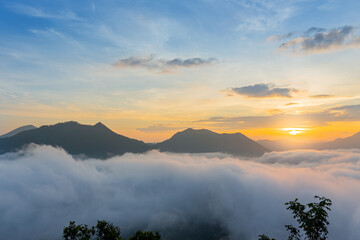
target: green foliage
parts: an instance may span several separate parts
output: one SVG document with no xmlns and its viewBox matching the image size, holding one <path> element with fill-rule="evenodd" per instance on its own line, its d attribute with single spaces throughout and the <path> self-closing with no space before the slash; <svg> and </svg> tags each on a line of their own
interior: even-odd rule
<svg viewBox="0 0 360 240">
<path fill-rule="evenodd" d="M 331 211 L 330 206 L 332 205 L 332 201 L 324 197 L 315 196 L 314 198 L 318 200 L 318 202 L 310 203 L 304 205 L 298 202 L 298 199 L 286 203 L 284 204 L 288 206 L 286 210 L 291 210 L 293 214 L 293 218 L 297 220 L 300 229 L 297 228 L 291 225 L 285 225 L 286 229 L 290 234 L 287 240 L 301 240 L 301 237 L 305 235 L 305 240 L 326 240 L 328 234 L 327 225 L 329 224 L 328 217 L 328 211 Z M 259 235 L 259 240 L 275 240 L 268 237 L 264 235 Z M 301 235 L 301 229 L 305 233 Z"/>
<path fill-rule="evenodd" d="M 133 236 L 128 239 L 131 240 L 161 240 L 161 237 L 159 233 L 157 232 L 156 231 L 154 235 L 154 233 L 150 231 L 145 231 L 143 232 L 139 230 Z"/>
<path fill-rule="evenodd" d="M 98 220 L 97 225 L 90 228 L 86 225 L 81 224 L 77 226 L 75 221 L 70 221 L 69 226 L 63 228 L 63 239 L 66 240 L 120 240 L 124 240 L 120 235 L 121 233 L 120 228 L 104 220 Z M 161 235 L 157 232 L 145 231 L 143 232 L 139 230 L 133 236 L 128 239 L 131 240 L 161 240 Z"/>
<path fill-rule="evenodd" d="M 301 238 L 300 234 L 300 230 L 299 230 L 291 225 L 285 225 L 285 226 L 288 232 L 289 230 L 290 234 L 288 238 L 288 240 L 299 240 L 301 239 L 300 236 Z"/>
<path fill-rule="evenodd" d="M 74 224 L 77 222 L 73 221 L 70 221 L 69 226 L 64 228 L 63 231 L 63 239 L 66 240 L 90 240 L 91 238 L 91 236 L 93 236 L 95 232 L 93 226 L 90 230 L 87 225 L 81 225 L 83 224 L 78 225 Z"/>
<path fill-rule="evenodd" d="M 270 238 L 263 234 L 261 235 L 259 235 L 259 240 L 276 240 L 274 238 Z"/>
<path fill-rule="evenodd" d="M 120 228 L 116 226 L 113 225 L 113 224 L 103 220 L 98 220 L 95 228 L 96 236 L 95 240 L 122 240 L 121 236 L 120 235 Z"/>
<path fill-rule="evenodd" d="M 332 205 L 332 201 L 323 197 L 315 196 L 315 199 L 318 199 L 320 201 L 317 203 L 309 203 L 305 205 L 300 204 L 297 199 L 296 199 L 285 204 L 288 205 L 287 209 L 293 211 L 293 218 L 296 219 L 299 224 L 299 228 L 300 228 L 304 231 L 306 236 L 305 239 L 312 240 L 326 240 L 328 233 L 327 226 L 329 223 L 327 219 L 328 215 L 327 211 L 331 211 L 330 206 Z M 291 230 L 296 228 L 290 225 L 287 225 L 287 228 Z M 296 235 L 299 236 L 299 230 Z M 295 239 L 300 239 L 298 238 L 292 238 Z"/>
</svg>

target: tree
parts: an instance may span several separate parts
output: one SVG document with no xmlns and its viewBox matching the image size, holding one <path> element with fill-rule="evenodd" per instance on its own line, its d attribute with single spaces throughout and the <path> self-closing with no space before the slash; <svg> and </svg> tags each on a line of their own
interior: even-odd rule
<svg viewBox="0 0 360 240">
<path fill-rule="evenodd" d="M 274 238 L 270 238 L 263 234 L 261 235 L 259 235 L 259 240 L 276 240 Z"/>
<path fill-rule="evenodd" d="M 95 228 L 96 236 L 96 240 L 122 240 L 121 236 L 120 235 L 120 228 L 116 226 L 115 226 L 111 223 L 106 222 L 108 221 L 102 220 L 98 220 Z"/>
<path fill-rule="evenodd" d="M 78 225 L 74 224 L 77 222 L 73 221 L 70 221 L 69 226 L 64 228 L 63 231 L 63 239 L 66 240 L 90 240 L 91 238 L 95 233 L 94 227 L 93 226 L 90 230 L 87 225 L 83 225 L 83 224 Z"/>
<path fill-rule="evenodd" d="M 133 236 L 128 239 L 131 240 L 161 240 L 161 237 L 159 233 L 157 232 L 155 232 L 155 234 L 151 231 L 147 231 L 141 232 L 143 231 L 138 230 Z"/>
<path fill-rule="evenodd" d="M 332 205 L 332 201 L 324 197 L 315 196 L 314 198 L 318 200 L 318 202 L 310 203 L 304 205 L 298 202 L 298 199 L 286 203 L 284 204 L 288 206 L 286 210 L 291 210 L 293 214 L 293 218 L 297 220 L 300 229 L 297 228 L 291 225 L 285 225 L 286 229 L 290 234 L 287 240 L 301 240 L 301 237 L 305 235 L 304 240 L 326 240 L 328 233 L 327 225 L 329 224 L 328 217 L 328 211 L 331 211 L 330 206 Z M 270 240 L 270 238 L 264 235 L 259 235 L 259 240 Z M 300 234 L 303 232 L 305 234 Z"/>
<path fill-rule="evenodd" d="M 92 239 L 99 240 L 125 240 L 121 236 L 120 228 L 104 220 L 98 220 L 97 225 L 90 228 L 86 225 L 82 224 L 78 225 L 77 226 L 75 221 L 70 221 L 69 226 L 63 228 L 63 239 L 66 240 L 94 240 Z M 131 240 L 161 240 L 161 235 L 157 232 L 145 231 L 143 232 L 139 230 L 133 236 L 128 239 Z"/>
</svg>

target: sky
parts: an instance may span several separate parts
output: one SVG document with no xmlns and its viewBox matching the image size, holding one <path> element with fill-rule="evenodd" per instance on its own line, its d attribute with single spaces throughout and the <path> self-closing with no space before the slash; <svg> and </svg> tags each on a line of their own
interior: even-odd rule
<svg viewBox="0 0 360 240">
<path fill-rule="evenodd" d="M 209 129 L 218 132 L 241 132 L 254 139 L 289 139 L 301 141 L 324 141 L 351 135 L 360 130 L 360 71 L 359 65 L 360 43 L 360 2 L 356 0 L 190 0 L 179 1 L 151 0 L 56 1 L 42 0 L 11 1 L 2 0 L 0 7 L 0 135 L 20 126 L 31 124 L 38 126 L 73 120 L 86 124 L 101 122 L 118 133 L 148 142 L 163 141 L 176 132 L 189 127 Z"/>
</svg>

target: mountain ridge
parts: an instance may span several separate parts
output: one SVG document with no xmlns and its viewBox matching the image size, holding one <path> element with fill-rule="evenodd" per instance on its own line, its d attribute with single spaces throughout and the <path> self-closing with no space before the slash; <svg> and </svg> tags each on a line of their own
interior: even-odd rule
<svg viewBox="0 0 360 240">
<path fill-rule="evenodd" d="M 4 138 L 13 136 L 21 132 L 29 130 L 36 129 L 36 127 L 32 125 L 24 125 L 26 126 L 22 126 L 15 129 L 11 131 L 0 136 L 0 138 Z"/>
<path fill-rule="evenodd" d="M 260 156 L 267 152 L 274 151 L 283 151 L 297 149 L 316 149 L 320 150 L 340 148 L 360 148 L 360 131 L 347 138 L 339 138 L 333 141 L 322 143 L 301 146 L 293 143 L 287 143 L 287 146 L 281 146 L 282 141 L 264 140 L 254 141 L 243 134 L 239 132 L 235 133 L 217 133 L 207 129 L 198 129 L 188 128 L 182 131 L 177 132 L 167 140 L 157 143 L 150 144 L 118 134 L 100 122 L 93 125 L 86 125 L 73 121 L 69 121 L 50 125 L 46 125 L 36 128 L 31 125 L 24 126 L 19 128 L 18 133 L 14 130 L 7 134 L 16 132 L 11 136 L 0 138 L 0 154 L 17 150 L 31 143 L 42 145 L 49 145 L 62 148 L 72 155 L 76 155 L 104 159 L 117 155 L 121 155 L 125 153 L 143 153 L 151 150 L 156 149 L 162 152 L 187 153 L 210 153 L 219 152 L 229 154 L 236 156 L 255 157 Z M 31 129 L 23 129 L 28 126 Z"/>
<path fill-rule="evenodd" d="M 121 155 L 128 152 L 133 153 L 143 153 L 151 149 L 148 145 L 141 141 L 123 136 L 112 131 L 101 123 L 93 125 L 86 125 L 80 124 L 74 121 L 70 121 L 51 125 L 44 125 L 39 128 L 21 132 L 14 136 L 0 139 L 0 154 L 11 151 L 15 151 L 30 143 L 50 145 L 57 147 L 61 147 L 69 153 L 73 155 L 84 155 L 88 157 L 101 158 L 103 159 L 111 157 L 115 155 Z"/>
<path fill-rule="evenodd" d="M 292 141 L 284 140 L 270 140 L 266 139 L 258 140 L 257 142 L 272 151 L 285 151 L 303 149 L 325 150 L 336 149 L 343 149 L 360 148 L 360 131 L 352 135 L 344 138 L 338 138 L 332 141 L 321 142 L 313 143 L 308 143 Z"/>
<path fill-rule="evenodd" d="M 219 152 L 226 153 L 238 156 L 247 156 L 251 157 L 263 155 L 265 152 L 269 152 L 269 150 L 247 137 L 241 133 L 232 133 L 234 134 L 224 133 L 220 134 L 206 129 L 200 129 L 196 130 L 191 128 L 189 128 L 179 132 L 175 133 L 171 138 L 162 142 L 155 144 L 154 147 L 164 152 L 189 153 L 204 153 Z"/>
<path fill-rule="evenodd" d="M 220 152 L 240 156 L 260 156 L 269 150 L 263 147 L 241 133 L 228 134 L 230 133 L 218 133 L 205 129 L 198 129 L 188 128 L 182 131 L 175 133 L 171 138 L 160 143 L 148 144 L 138 140 L 129 138 L 116 133 L 100 122 L 93 125 L 86 125 L 73 121 L 69 121 L 50 125 L 45 125 L 35 129 L 21 132 L 11 137 L 0 139 L 0 154 L 7 152 L 15 151 L 31 143 L 49 145 L 62 148 L 72 155 L 83 155 L 90 157 L 105 159 L 117 155 L 121 155 L 125 153 L 143 153 L 150 150 L 157 149 L 161 151 L 189 153 L 205 153 Z M 169 150 L 166 143 L 176 142 Z M 179 142 L 178 139 L 184 139 Z M 186 142 L 185 146 L 183 141 Z"/>
</svg>

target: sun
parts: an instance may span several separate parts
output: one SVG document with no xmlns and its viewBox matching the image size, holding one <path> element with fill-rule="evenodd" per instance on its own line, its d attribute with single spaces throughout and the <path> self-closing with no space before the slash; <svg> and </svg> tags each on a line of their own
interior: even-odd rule
<svg viewBox="0 0 360 240">
<path fill-rule="evenodd" d="M 289 134 L 294 136 L 297 135 L 301 134 L 305 129 L 303 128 L 284 128 L 281 130 L 288 132 Z"/>
</svg>

